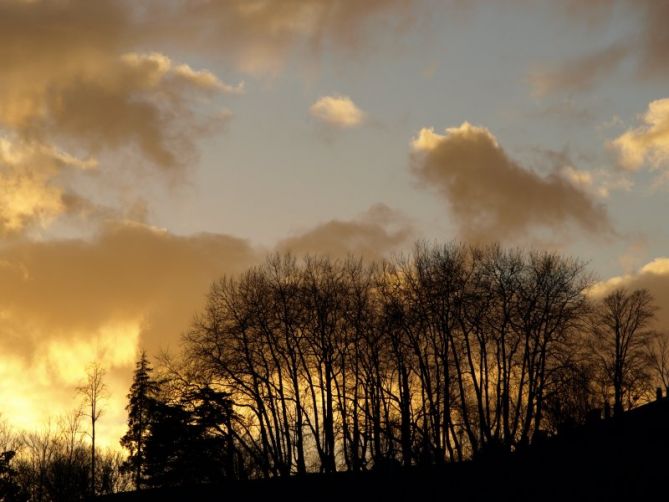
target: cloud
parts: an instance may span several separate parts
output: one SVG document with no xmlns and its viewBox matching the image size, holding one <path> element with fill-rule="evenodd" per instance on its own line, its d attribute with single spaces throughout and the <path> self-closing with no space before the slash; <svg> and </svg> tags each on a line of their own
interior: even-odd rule
<svg viewBox="0 0 669 502">
<path fill-rule="evenodd" d="M 618 44 L 606 48 L 566 62 L 556 68 L 551 69 L 537 70 L 531 72 L 529 78 L 534 94 L 540 97 L 557 92 L 568 92 L 588 90 L 593 87 L 596 82 L 610 74 L 619 66 L 628 53 L 628 48 L 622 44 Z"/>
<path fill-rule="evenodd" d="M 242 270 L 257 258 L 253 249 L 245 241 L 224 235 L 208 234 L 181 237 L 143 225 L 119 223 L 106 228 L 92 240 L 20 241 L 5 245 L 0 251 L 0 304 L 11 312 L 11 317 L 35 328 L 36 333 L 46 331 L 67 336 L 68 331 L 94 332 L 109 322 L 139 320 L 143 323 L 141 341 L 156 348 L 174 326 L 184 325 L 174 319 L 187 320 L 201 301 L 210 281 L 222 273 Z M 161 306 L 167 307 L 158 318 L 151 318 L 151 311 Z"/>
<path fill-rule="evenodd" d="M 348 96 L 324 96 L 317 100 L 309 109 L 311 115 L 318 120 L 330 126 L 345 128 L 350 128 L 360 125 L 364 119 L 364 114 Z"/>
<path fill-rule="evenodd" d="M 628 274 L 637 269 L 642 262 L 647 258 L 648 249 L 649 245 L 648 238 L 641 234 L 635 236 L 631 236 L 628 240 L 628 244 L 623 254 L 618 257 L 618 262 L 623 271 Z"/>
<path fill-rule="evenodd" d="M 504 240 L 522 236 L 537 228 L 548 228 L 555 231 L 572 224 L 591 234 L 604 234 L 612 230 L 605 209 L 593 201 L 588 194 L 557 173 L 543 177 L 532 171 L 524 168 L 509 158 L 490 131 L 465 122 L 459 127 L 446 129 L 444 136 L 429 129 L 423 128 L 412 142 L 412 172 L 426 187 L 435 189 L 443 196 L 459 226 L 461 235 L 468 240 Z"/>
<path fill-rule="evenodd" d="M 611 19 L 613 11 L 619 4 L 627 8 L 629 17 L 636 17 L 640 24 L 633 34 L 626 36 L 608 47 L 596 50 L 566 63 L 556 68 L 532 73 L 530 79 L 536 94 L 540 96 L 554 91 L 574 91 L 588 89 L 598 81 L 612 74 L 626 57 L 632 58 L 636 67 L 637 76 L 643 79 L 654 78 L 666 78 L 669 74 L 669 33 L 666 28 L 666 20 L 669 16 L 669 3 L 662 0 L 626 0 L 619 2 L 608 0 L 587 1 L 575 0 L 567 2 L 566 7 L 572 18 L 580 21 L 584 19 L 591 25 L 600 24 Z M 559 9 L 566 6 L 559 4 Z"/>
<path fill-rule="evenodd" d="M 349 57 L 372 43 L 376 34 L 398 33 L 410 26 L 425 9 L 416 3 L 405 0 L 280 0 L 231 0 L 219 1 L 185 0 L 144 2 L 140 5 L 129 0 L 55 0 L 49 1 L 1 0 L 0 8 L 0 57 L 10 68 L 20 62 L 42 74 L 49 68 L 52 74 L 79 68 L 95 70 L 100 56 L 116 55 L 141 48 L 175 49 L 180 52 L 190 49 L 220 57 L 226 63 L 248 73 L 274 73 L 281 69 L 289 56 L 296 55 L 303 61 L 313 59 L 326 50 L 331 53 L 344 51 Z"/>
<path fill-rule="evenodd" d="M 644 8 L 644 28 L 639 34 L 640 54 L 640 73 L 646 77 L 669 77 L 669 33 L 665 22 L 669 17 L 669 3 L 659 0 L 628 0 L 628 3 L 636 8 Z"/>
<path fill-rule="evenodd" d="M 537 117 L 553 121 L 558 120 L 574 124 L 576 123 L 588 125 L 594 122 L 596 118 L 595 108 L 592 105 L 586 106 L 577 102 L 572 98 L 564 98 L 549 103 L 537 109 L 529 114 L 532 118 Z"/>
<path fill-rule="evenodd" d="M 613 141 L 612 145 L 618 152 L 621 165 L 627 169 L 634 171 L 638 170 L 646 163 L 655 168 L 659 168 L 663 166 L 669 167 L 669 98 L 651 101 L 646 112 L 641 118 L 642 125 L 636 128 L 628 130 Z"/>
<path fill-rule="evenodd" d="M 563 176 L 570 181 L 577 187 L 590 188 L 594 183 L 594 177 L 592 172 L 578 169 L 570 165 L 565 165 L 561 171 Z"/>
<path fill-rule="evenodd" d="M 18 233 L 33 226 L 45 227 L 55 218 L 67 210 L 67 203 L 62 190 L 56 183 L 57 176 L 64 170 L 84 170 L 95 167 L 95 161 L 78 159 L 56 149 L 36 143 L 13 141 L 5 137 L 0 137 L 0 237 Z"/>
<path fill-rule="evenodd" d="M 623 173 L 613 173 L 609 170 L 604 169 L 588 170 L 579 169 L 569 164 L 559 167 L 559 172 L 561 176 L 571 182 L 576 188 L 603 199 L 608 198 L 613 191 L 630 191 L 634 183 Z"/>
<path fill-rule="evenodd" d="M 359 255 L 369 259 L 377 259 L 383 257 L 407 244 L 414 235 L 414 231 L 410 223 L 400 214 L 384 204 L 376 204 L 352 221 L 333 220 L 321 224 L 299 235 L 285 239 L 276 246 L 278 251 L 288 251 L 298 254 L 326 254 L 330 256 L 340 258 L 350 254 Z"/>
<path fill-rule="evenodd" d="M 66 141 L 91 155 L 106 151 L 127 148 L 135 148 L 154 165 L 167 169 L 181 166 L 185 159 L 183 155 L 193 151 L 195 140 L 205 132 L 213 118 L 196 113 L 193 98 L 236 89 L 222 82 L 208 71 L 195 71 L 186 65 L 176 65 L 168 57 L 158 53 L 140 54 L 130 52 L 112 58 L 105 54 L 95 65 L 100 67 L 88 72 L 78 66 L 62 73 L 40 75 L 38 85 L 23 81 L 33 77 L 29 72 L 22 72 L 5 85 L 0 84 L 0 123 L 23 138 L 48 142 Z M 12 107 L 14 102 L 24 103 L 17 112 Z"/>
<path fill-rule="evenodd" d="M 152 21 L 149 28 L 157 39 L 174 39 L 174 33 L 180 34 L 179 43 L 231 58 L 238 69 L 251 74 L 272 74 L 280 71 L 289 56 L 298 55 L 302 61 L 316 60 L 324 49 L 335 53 L 343 51 L 353 56 L 372 41 L 374 32 L 400 31 L 411 22 L 420 8 L 416 3 L 402 0 L 312 0 L 307 2 L 299 0 L 266 1 L 230 0 L 220 1 L 180 0 L 168 6 L 160 2 L 160 9 L 152 13 Z"/>
</svg>

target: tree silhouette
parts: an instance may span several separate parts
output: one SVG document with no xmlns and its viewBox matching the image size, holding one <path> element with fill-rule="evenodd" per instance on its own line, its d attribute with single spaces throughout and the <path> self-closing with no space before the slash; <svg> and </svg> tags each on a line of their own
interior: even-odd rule
<svg viewBox="0 0 669 502">
<path fill-rule="evenodd" d="M 106 390 L 106 385 L 104 382 L 105 370 L 99 363 L 95 362 L 89 366 L 85 383 L 76 389 L 83 397 L 85 408 L 84 415 L 90 418 L 91 428 L 90 436 L 91 438 L 91 494 L 95 497 L 96 491 L 96 424 L 103 412 L 101 405 L 101 401 L 107 397 Z"/>
<path fill-rule="evenodd" d="M 304 473 L 307 467 L 323 472 L 385 468 L 399 462 L 407 466 L 461 460 L 500 451 L 509 452 L 535 442 L 571 419 L 581 420 L 593 400 L 588 384 L 581 395 L 573 395 L 575 376 L 587 383 L 592 374 L 582 342 L 589 302 L 585 292 L 591 281 L 581 262 L 552 253 L 505 250 L 498 246 L 419 245 L 411 256 L 369 264 L 353 258 L 334 260 L 324 257 L 308 257 L 300 262 L 289 255 L 276 255 L 236 278 L 226 277 L 213 283 L 206 306 L 185 337 L 185 361 L 206 376 L 205 381 L 231 394 L 234 443 L 253 460 L 258 473 L 265 477 Z"/>
<path fill-rule="evenodd" d="M 57 502 L 63 501 L 82 500 L 89 496 L 91 491 L 91 456 L 90 447 L 84 440 L 84 434 L 81 428 L 82 411 L 77 409 L 53 422 L 49 420 L 43 429 L 16 435 L 0 425 L 0 445 L 3 449 L 17 451 L 17 455 L 11 460 L 12 476 L 20 489 L 19 495 L 14 499 L 8 496 L 0 500 L 42 501 L 47 500 Z M 130 487 L 127 477 L 120 472 L 120 457 L 118 453 L 98 449 L 96 451 L 96 495 L 104 495 L 126 490 Z M 5 437 L 10 437 L 10 442 L 5 441 Z"/>
<path fill-rule="evenodd" d="M 648 328 L 655 317 L 656 307 L 649 292 L 644 289 L 630 291 L 620 288 L 609 294 L 598 304 L 593 317 L 592 328 L 594 336 L 594 347 L 605 375 L 614 391 L 614 412 L 617 416 L 624 411 L 625 405 L 623 397 L 626 393 L 634 402 L 638 392 L 645 391 L 649 380 L 648 347 L 654 334 Z"/>
<path fill-rule="evenodd" d="M 144 467 L 146 475 L 146 483 L 152 486 L 182 486 L 216 482 L 234 475 L 234 455 L 231 455 L 231 437 L 227 430 L 230 419 L 231 406 L 227 394 L 214 391 L 206 387 L 180 397 L 179 402 L 154 401 L 150 417 L 149 433 L 144 440 Z"/>
<path fill-rule="evenodd" d="M 151 419 L 156 407 L 156 403 L 160 389 L 159 383 L 152 378 L 152 369 L 146 353 L 143 349 L 136 364 L 133 380 L 128 396 L 128 404 L 126 408 L 128 415 L 128 429 L 125 435 L 120 440 L 121 445 L 129 451 L 129 455 L 124 465 L 124 470 L 133 473 L 135 489 L 140 491 L 143 480 L 143 471 L 146 466 L 145 442 L 150 433 Z"/>
<path fill-rule="evenodd" d="M 0 500 L 9 501 L 22 500 L 23 498 L 21 487 L 18 483 L 17 478 L 17 472 L 11 464 L 16 452 L 11 450 L 0 453 Z"/>
<path fill-rule="evenodd" d="M 648 348 L 647 353 L 648 362 L 655 376 L 656 383 L 664 388 L 669 393 L 669 334 L 664 332 L 656 334 Z"/>
</svg>

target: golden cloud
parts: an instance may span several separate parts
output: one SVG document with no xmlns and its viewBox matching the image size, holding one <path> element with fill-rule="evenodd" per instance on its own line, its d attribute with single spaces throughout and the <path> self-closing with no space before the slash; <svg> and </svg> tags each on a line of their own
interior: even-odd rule
<svg viewBox="0 0 669 502">
<path fill-rule="evenodd" d="M 534 228 L 548 228 L 558 231 L 571 223 L 592 234 L 602 234 L 612 231 L 605 209 L 593 201 L 588 194 L 557 173 L 543 177 L 532 171 L 524 168 L 510 159 L 489 130 L 465 122 L 461 126 L 446 129 L 444 136 L 431 129 L 423 128 L 412 142 L 412 173 L 426 186 L 435 189 L 444 197 L 459 225 L 461 235 L 468 240 L 502 240 L 522 236 Z"/>
<path fill-rule="evenodd" d="M 608 198 L 613 191 L 630 191 L 633 185 L 632 181 L 625 176 L 624 173 L 613 173 L 609 170 L 602 169 L 590 170 L 585 170 L 579 169 L 569 164 L 560 167 L 559 171 L 562 177 L 570 181 L 576 188 L 604 199 Z"/>
<path fill-rule="evenodd" d="M 618 151 L 621 165 L 630 170 L 639 170 L 646 162 L 656 169 L 664 165 L 669 166 L 669 98 L 653 101 L 648 105 L 648 109 L 641 119 L 643 123 L 639 127 L 626 131 L 612 142 L 613 147 Z"/>
<path fill-rule="evenodd" d="M 87 169 L 95 167 L 95 161 L 77 159 L 63 152 L 37 143 L 19 141 L 11 141 L 7 138 L 0 137 L 0 236 L 21 232 L 24 228 L 36 225 L 43 227 L 47 225 L 55 218 L 66 210 L 67 204 L 63 196 L 63 191 L 55 183 L 58 176 L 64 169 Z"/>
<path fill-rule="evenodd" d="M 25 84 L 24 79 L 16 78 L 10 84 L 0 85 L 0 122 L 22 137 L 34 140 L 68 141 L 91 154 L 127 147 L 135 147 L 155 165 L 165 168 L 178 167 L 184 160 L 184 153 L 192 152 L 194 140 L 206 130 L 215 117 L 203 117 L 194 111 L 191 97 L 221 91 L 234 91 L 238 88 L 224 84 L 208 71 L 195 71 L 185 65 L 176 65 L 166 56 L 155 53 L 146 55 L 127 53 L 114 58 L 104 57 L 104 62 L 97 60 L 95 72 L 76 67 L 61 75 L 46 74 L 39 77 L 39 85 Z M 10 110 L 14 99 L 23 104 L 18 112 Z M 22 74 L 25 79 L 32 78 L 27 71 Z"/>
<path fill-rule="evenodd" d="M 311 115 L 318 120 L 328 125 L 337 127 L 348 128 L 358 126 L 363 122 L 364 114 L 348 96 L 324 96 L 317 100 L 309 109 Z"/>
</svg>

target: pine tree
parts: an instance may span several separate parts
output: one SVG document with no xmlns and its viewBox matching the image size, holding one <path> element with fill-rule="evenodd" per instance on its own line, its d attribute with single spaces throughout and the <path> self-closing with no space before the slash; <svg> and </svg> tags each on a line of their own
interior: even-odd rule
<svg viewBox="0 0 669 502">
<path fill-rule="evenodd" d="M 142 485 L 147 463 L 145 449 L 146 441 L 150 434 L 151 418 L 155 409 L 160 388 L 160 384 L 151 377 L 152 370 L 145 351 L 141 351 L 140 358 L 137 362 L 132 384 L 128 396 L 129 401 L 126 409 L 128 413 L 128 431 L 120 440 L 121 445 L 129 451 L 129 456 L 123 466 L 124 471 L 133 473 L 136 490 L 140 490 Z"/>
<path fill-rule="evenodd" d="M 144 442 L 145 484 L 152 487 L 187 486 L 216 483 L 225 478 L 235 477 L 235 453 L 230 432 L 230 423 L 232 416 L 232 403 L 228 393 L 216 391 L 207 385 L 182 391 L 178 399 L 167 402 L 156 401 L 151 420 L 150 432 Z"/>
</svg>

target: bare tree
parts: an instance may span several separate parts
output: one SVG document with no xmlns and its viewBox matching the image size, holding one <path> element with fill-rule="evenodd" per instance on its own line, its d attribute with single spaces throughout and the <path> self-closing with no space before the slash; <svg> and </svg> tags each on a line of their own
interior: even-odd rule
<svg viewBox="0 0 669 502">
<path fill-rule="evenodd" d="M 669 391 L 669 334 L 665 333 L 656 333 L 651 342 L 647 348 L 647 354 L 648 362 L 655 378 L 654 379 L 657 384 L 662 386 L 665 390 Z"/>
<path fill-rule="evenodd" d="M 289 255 L 277 255 L 239 277 L 222 279 L 213 284 L 204 310 L 185 337 L 185 360 L 205 376 L 205 380 L 229 393 L 233 402 L 235 426 L 230 428 L 237 443 L 265 477 L 316 470 L 329 473 L 341 469 L 359 471 L 374 467 L 457 461 L 500 448 L 508 452 L 539 437 L 544 424 L 555 429 L 554 422 L 589 402 L 589 388 L 571 404 L 562 395 L 571 391 L 573 368 L 580 365 L 581 347 L 577 342 L 589 307 L 584 291 L 590 282 L 581 262 L 553 254 L 451 244 L 443 246 L 419 245 L 410 256 L 368 265 L 357 259 L 336 260 L 314 256 L 298 261 Z"/>
<path fill-rule="evenodd" d="M 69 414 L 60 417 L 58 421 L 59 425 L 59 429 L 60 439 L 63 444 L 67 461 L 72 462 L 76 453 L 77 448 L 81 445 L 82 441 L 83 432 L 81 429 L 81 421 L 84 414 L 82 407 L 74 410 Z"/>
<path fill-rule="evenodd" d="M 624 397 L 627 396 L 629 403 L 637 400 L 641 391 L 646 390 L 650 379 L 647 352 L 654 334 L 648 329 L 654 319 L 657 308 L 650 293 L 644 289 L 630 291 L 620 287 L 608 295 L 598 304 L 592 321 L 593 345 L 604 373 L 614 392 L 614 414 L 621 414 L 625 408 Z"/>
<path fill-rule="evenodd" d="M 85 409 L 84 416 L 90 417 L 91 429 L 90 433 L 91 441 L 91 493 L 94 497 L 96 493 L 96 452 L 95 448 L 96 440 L 96 424 L 103 412 L 101 405 L 101 401 L 107 397 L 107 388 L 104 382 L 105 370 L 98 362 L 94 362 L 89 366 L 85 383 L 77 387 L 77 391 L 82 395 Z"/>
</svg>

